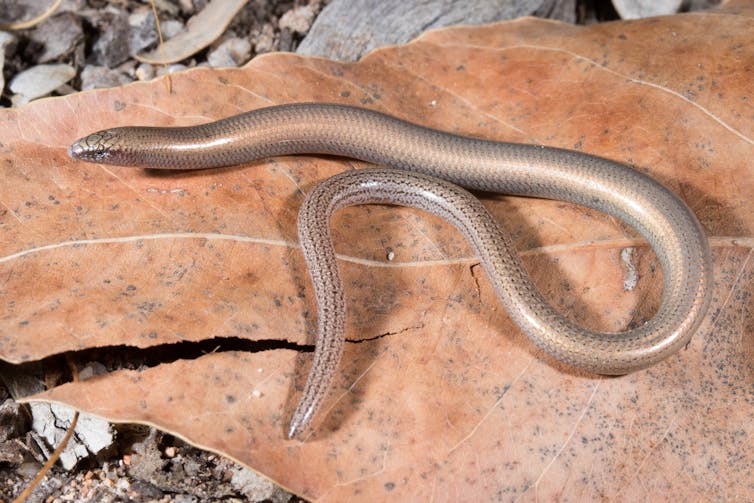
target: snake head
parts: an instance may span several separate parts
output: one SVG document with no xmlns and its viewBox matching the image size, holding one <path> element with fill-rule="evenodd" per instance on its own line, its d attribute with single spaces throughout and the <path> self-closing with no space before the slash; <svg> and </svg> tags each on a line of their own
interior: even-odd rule
<svg viewBox="0 0 754 503">
<path fill-rule="evenodd" d="M 71 158 L 88 162 L 111 164 L 117 164 L 118 156 L 120 150 L 117 146 L 118 133 L 114 130 L 110 129 L 101 131 L 91 134 L 76 141 L 68 148 L 68 153 Z"/>
</svg>

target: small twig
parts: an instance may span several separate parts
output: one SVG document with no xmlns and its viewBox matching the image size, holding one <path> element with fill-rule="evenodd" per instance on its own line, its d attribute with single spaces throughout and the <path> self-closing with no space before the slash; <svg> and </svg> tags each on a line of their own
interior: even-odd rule
<svg viewBox="0 0 754 503">
<path fill-rule="evenodd" d="M 13 503 L 24 503 L 34 489 L 38 486 L 60 456 L 65 448 L 75 429 L 79 415 L 79 411 L 75 411 L 69 427 L 65 435 L 55 450 L 44 465 L 36 475 L 32 481 L 17 498 L 13 500 Z M 69 363 L 72 372 L 73 382 L 78 382 L 78 371 L 74 364 L 69 359 Z"/>
<path fill-rule="evenodd" d="M 168 92 L 170 94 L 172 94 L 172 80 L 168 68 L 166 61 L 166 57 L 164 47 L 164 42 L 162 34 L 158 15 L 155 2 L 154 0 L 150 0 L 150 2 L 155 20 L 159 41 L 160 50 L 162 58 L 162 64 L 166 71 Z"/>
</svg>

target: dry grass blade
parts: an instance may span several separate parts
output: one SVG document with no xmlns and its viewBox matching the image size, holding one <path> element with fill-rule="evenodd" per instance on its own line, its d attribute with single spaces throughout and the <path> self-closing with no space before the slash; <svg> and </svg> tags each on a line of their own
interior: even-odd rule
<svg viewBox="0 0 754 503">
<path fill-rule="evenodd" d="M 74 411 L 73 417 L 66 433 L 46 462 L 26 488 L 13 500 L 13 503 L 24 503 L 34 490 L 44 478 L 49 471 L 58 459 L 68 443 L 75 430 L 79 416 L 79 411 Z M 76 366 L 69 362 L 73 378 L 72 382 L 78 382 L 78 372 Z"/>
</svg>

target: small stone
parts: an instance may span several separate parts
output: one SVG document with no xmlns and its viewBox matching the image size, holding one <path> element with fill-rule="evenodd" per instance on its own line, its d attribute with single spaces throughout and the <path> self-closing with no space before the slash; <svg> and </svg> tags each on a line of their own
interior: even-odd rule
<svg viewBox="0 0 754 503">
<path fill-rule="evenodd" d="M 114 70 L 129 78 L 129 81 L 132 81 L 135 77 L 135 72 L 138 62 L 132 59 L 127 60 L 127 61 L 113 69 Z"/>
<path fill-rule="evenodd" d="M 131 54 L 135 54 L 154 44 L 158 41 L 158 35 L 153 13 L 150 8 L 146 7 L 137 10 L 130 15 L 128 19 L 130 28 L 129 39 L 129 50 Z"/>
<path fill-rule="evenodd" d="M 137 501 L 153 501 L 161 499 L 164 495 L 163 491 L 151 483 L 141 479 L 136 478 L 131 485 L 131 490 L 137 498 L 134 499 Z"/>
<path fill-rule="evenodd" d="M 68 443 L 60 456 L 60 462 L 66 470 L 72 469 L 81 460 L 100 453 L 111 446 L 113 442 L 113 431 L 108 422 L 90 415 L 81 412 L 75 430 L 76 434 L 69 439 Z M 29 405 L 32 412 L 32 430 L 41 436 L 49 446 L 53 448 L 57 446 L 65 435 L 70 424 L 74 413 L 73 409 L 59 404 L 51 404 L 40 402 L 34 402 Z"/>
<path fill-rule="evenodd" d="M 81 73 L 81 89 L 84 90 L 113 87 L 126 84 L 132 81 L 129 77 L 115 70 L 112 70 L 106 67 L 91 65 L 87 65 Z"/>
<path fill-rule="evenodd" d="M 34 18 L 39 13 L 34 10 L 32 10 L 28 4 L 24 2 L 20 2 L 8 1 L 4 1 L 0 10 L 0 24 L 10 24 L 25 20 Z"/>
<path fill-rule="evenodd" d="M 255 53 L 258 54 L 268 53 L 274 50 L 274 27 L 268 23 L 262 27 L 259 34 L 253 39 Z"/>
<path fill-rule="evenodd" d="M 32 100 L 49 94 L 63 84 L 75 77 L 76 71 L 72 66 L 64 64 L 51 64 L 49 65 L 41 65 L 35 66 L 16 75 L 10 83 L 10 90 L 15 93 L 11 100 L 14 106 L 20 106 Z"/>
<path fill-rule="evenodd" d="M 193 0 L 179 0 L 178 2 L 182 13 L 186 16 L 189 16 L 195 13 L 195 8 Z"/>
<path fill-rule="evenodd" d="M 163 65 L 157 68 L 156 74 L 159 76 L 165 75 L 166 73 L 169 74 L 180 72 L 186 70 L 188 67 L 182 64 L 175 64 L 167 66 L 167 71 Z"/>
<path fill-rule="evenodd" d="M 230 481 L 231 485 L 239 491 L 250 500 L 254 501 L 258 501 L 270 499 L 274 492 L 275 488 L 274 484 L 269 480 L 248 469 L 241 467 L 235 467 L 232 471 L 232 476 Z"/>
<path fill-rule="evenodd" d="M 174 20 L 167 20 L 160 23 L 160 27 L 163 35 L 163 39 L 169 39 L 184 31 L 185 29 L 184 25 L 180 21 Z"/>
<path fill-rule="evenodd" d="M 251 44 L 248 40 L 239 38 L 230 38 L 222 43 L 208 54 L 207 60 L 210 66 L 215 67 L 232 67 L 239 66 L 249 60 L 251 55 Z"/>
<path fill-rule="evenodd" d="M 92 56 L 95 64 L 112 68 L 126 61 L 129 57 L 129 45 L 123 41 L 128 40 L 130 28 L 128 15 L 123 11 L 111 7 L 106 10 L 103 19 L 103 26 L 100 26 L 101 33 L 93 47 L 92 52 Z"/>
<path fill-rule="evenodd" d="M 30 461 L 20 463 L 22 464 L 16 468 L 16 473 L 26 478 L 30 478 L 34 477 L 41 468 L 41 464 L 36 462 Z"/>
<path fill-rule="evenodd" d="M 17 440 L 11 440 L 13 441 L 0 442 L 0 463 L 5 463 L 17 465 L 21 465 L 23 463 L 25 450 L 23 443 Z"/>
<path fill-rule="evenodd" d="M 279 20 L 279 26 L 281 30 L 286 29 L 292 32 L 302 34 L 307 33 L 312 24 L 318 10 L 319 6 L 315 1 L 307 5 L 297 7 L 286 12 Z"/>
<path fill-rule="evenodd" d="M 141 81 L 150 80 L 154 77 L 155 74 L 153 66 L 147 63 L 141 63 L 135 70 L 135 78 Z"/>
<path fill-rule="evenodd" d="M 277 50 L 285 52 L 288 52 L 292 50 L 294 41 L 292 32 L 288 29 L 284 29 L 280 31 L 279 36 L 277 40 Z"/>
<path fill-rule="evenodd" d="M 37 27 L 29 34 L 29 38 L 44 48 L 41 52 L 35 50 L 33 54 L 26 54 L 38 63 L 45 63 L 59 59 L 73 52 L 79 42 L 83 40 L 84 36 L 80 18 L 71 12 L 67 12 L 48 19 Z"/>
<path fill-rule="evenodd" d="M 665 15 L 669 15 L 678 12 L 682 4 L 682 0 L 612 0 L 613 5 L 622 19 L 635 19 Z"/>
<path fill-rule="evenodd" d="M 93 361 L 87 363 L 79 372 L 79 379 L 83 381 L 95 376 L 107 374 L 107 368 L 100 362 Z"/>
</svg>

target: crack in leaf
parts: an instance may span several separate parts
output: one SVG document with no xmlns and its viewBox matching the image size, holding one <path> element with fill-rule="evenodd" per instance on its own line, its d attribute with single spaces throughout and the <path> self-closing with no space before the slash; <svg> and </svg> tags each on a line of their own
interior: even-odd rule
<svg viewBox="0 0 754 503">
<path fill-rule="evenodd" d="M 68 375 L 68 358 L 80 368 L 89 362 L 95 361 L 103 364 L 109 373 L 125 369 L 133 369 L 140 371 L 181 360 L 195 360 L 211 353 L 231 352 L 254 353 L 283 349 L 304 353 L 314 352 L 314 344 L 300 344 L 284 339 L 275 339 L 251 340 L 238 337 L 215 337 L 199 341 L 184 341 L 160 344 L 142 348 L 126 345 L 114 345 L 70 351 L 49 356 L 42 359 L 16 364 L 0 361 L 0 375 L 7 372 L 17 375 L 23 373 L 36 374 L 40 368 L 46 373 L 55 368 L 61 369 L 61 375 Z M 71 381 L 60 381 L 58 385 Z"/>
<path fill-rule="evenodd" d="M 388 331 L 371 337 L 359 339 L 352 339 L 346 338 L 344 342 L 358 344 L 372 341 L 380 339 L 385 337 L 399 335 L 409 331 L 416 330 L 420 330 L 424 328 L 426 324 L 422 323 L 421 324 L 413 326 L 406 327 L 400 330 L 393 332 Z"/>
</svg>

